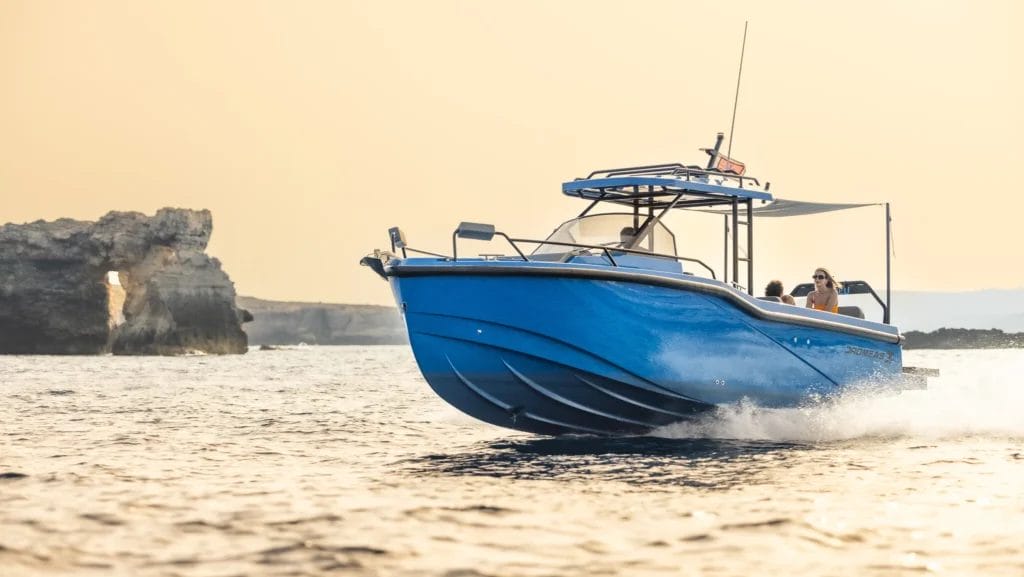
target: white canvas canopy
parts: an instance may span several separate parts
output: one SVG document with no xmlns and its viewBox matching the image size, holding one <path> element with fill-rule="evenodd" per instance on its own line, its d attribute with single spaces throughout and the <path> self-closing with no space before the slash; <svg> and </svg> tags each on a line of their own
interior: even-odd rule
<svg viewBox="0 0 1024 577">
<path fill-rule="evenodd" d="M 809 215 L 872 206 L 882 206 L 882 203 L 824 203 L 800 201 L 781 199 L 776 199 L 764 205 L 753 207 L 752 212 L 755 217 L 785 217 Z M 731 215 L 733 211 L 729 208 L 699 209 L 703 212 L 725 215 Z"/>
</svg>

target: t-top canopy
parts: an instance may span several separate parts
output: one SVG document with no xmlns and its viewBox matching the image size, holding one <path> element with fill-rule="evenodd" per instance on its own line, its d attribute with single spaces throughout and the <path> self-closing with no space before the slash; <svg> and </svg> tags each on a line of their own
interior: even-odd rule
<svg viewBox="0 0 1024 577">
<path fill-rule="evenodd" d="M 782 217 L 807 215 L 872 206 L 881 206 L 881 203 L 824 203 L 777 199 L 761 187 L 757 179 L 735 173 L 674 163 L 595 171 L 586 177 L 563 183 L 562 190 L 564 194 L 589 200 L 647 207 L 689 209 L 715 214 L 731 214 L 732 209 L 721 205 L 731 205 L 734 199 L 744 202 L 751 200 L 762 201 L 752 206 L 753 216 Z"/>
<path fill-rule="evenodd" d="M 589 200 L 611 202 L 619 204 L 650 206 L 673 206 L 679 208 L 729 203 L 734 199 L 770 201 L 773 196 L 761 188 L 757 179 L 735 173 L 673 163 L 596 171 L 586 177 L 563 183 L 562 190 L 564 194 Z"/>
</svg>

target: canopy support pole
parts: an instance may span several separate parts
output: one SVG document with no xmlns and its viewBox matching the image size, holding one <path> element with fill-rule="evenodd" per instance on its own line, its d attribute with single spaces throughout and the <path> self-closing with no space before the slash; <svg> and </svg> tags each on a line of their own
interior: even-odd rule
<svg viewBox="0 0 1024 577">
<path fill-rule="evenodd" d="M 645 224 L 637 231 L 634 239 L 630 245 L 626 247 L 631 249 L 637 247 L 646 238 L 650 238 L 649 246 L 653 248 L 653 232 L 655 227 L 666 214 L 673 209 L 676 205 L 683 197 L 685 193 L 679 193 L 672 202 L 667 205 L 656 217 L 653 213 L 654 211 L 653 206 L 649 207 L 649 212 L 650 216 L 645 220 Z"/>
<path fill-rule="evenodd" d="M 748 277 L 747 282 L 748 294 L 752 297 L 754 293 L 753 284 L 754 250 L 753 233 L 753 199 L 746 200 L 747 208 L 747 241 L 748 245 L 747 252 L 747 269 Z"/>
<path fill-rule="evenodd" d="M 732 267 L 733 271 L 732 280 L 734 284 L 738 284 L 738 269 L 739 265 L 738 246 L 738 218 L 739 214 L 738 205 L 738 198 L 734 196 L 732 199 L 732 257 L 733 262 Z"/>
<path fill-rule="evenodd" d="M 726 283 L 728 280 L 728 274 L 729 268 L 728 264 L 729 260 L 729 236 L 730 232 L 729 221 L 729 217 L 726 213 L 724 216 L 724 229 L 723 264 L 723 271 L 722 278 Z"/>
<path fill-rule="evenodd" d="M 885 206 L 886 259 L 886 304 L 883 321 L 886 324 L 891 324 L 891 231 L 891 225 L 890 204 L 886 201 Z"/>
</svg>

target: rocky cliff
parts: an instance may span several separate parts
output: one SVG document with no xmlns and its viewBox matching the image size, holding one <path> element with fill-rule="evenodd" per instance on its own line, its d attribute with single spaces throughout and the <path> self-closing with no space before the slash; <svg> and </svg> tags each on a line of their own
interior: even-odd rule
<svg viewBox="0 0 1024 577">
<path fill-rule="evenodd" d="M 151 217 L 135 212 L 111 212 L 95 222 L 66 219 L 0 227 L 0 353 L 43 354 L 181 354 L 196 351 L 210 353 L 245 353 L 248 343 L 240 323 L 252 317 L 236 307 L 234 286 L 217 260 L 204 254 L 213 227 L 210 211 L 164 208 Z M 118 312 L 118 300 L 123 298 L 123 305 Z"/>
<path fill-rule="evenodd" d="M 239 305 L 252 313 L 254 320 L 245 326 L 250 342 L 255 345 L 286 345 L 304 343 L 312 345 L 383 344 L 401 344 L 407 342 L 406 329 L 397 308 L 379 306 L 268 301 L 249 297 L 238 297 Z"/>
</svg>

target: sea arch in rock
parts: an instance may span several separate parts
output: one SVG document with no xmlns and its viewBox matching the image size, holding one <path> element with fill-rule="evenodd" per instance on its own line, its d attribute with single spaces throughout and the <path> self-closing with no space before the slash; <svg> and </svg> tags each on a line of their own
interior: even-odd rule
<svg viewBox="0 0 1024 577">
<path fill-rule="evenodd" d="M 240 325 L 252 317 L 235 305 L 236 292 L 220 262 L 204 253 L 212 231 L 212 216 L 208 210 L 164 208 L 151 217 L 135 212 L 111 212 L 94 222 L 66 219 L 0 226 L 0 354 L 122 354 L 245 353 L 248 340 Z M 124 293 L 123 324 L 111 323 L 111 290 L 106 275 L 117 270 Z"/>
</svg>

